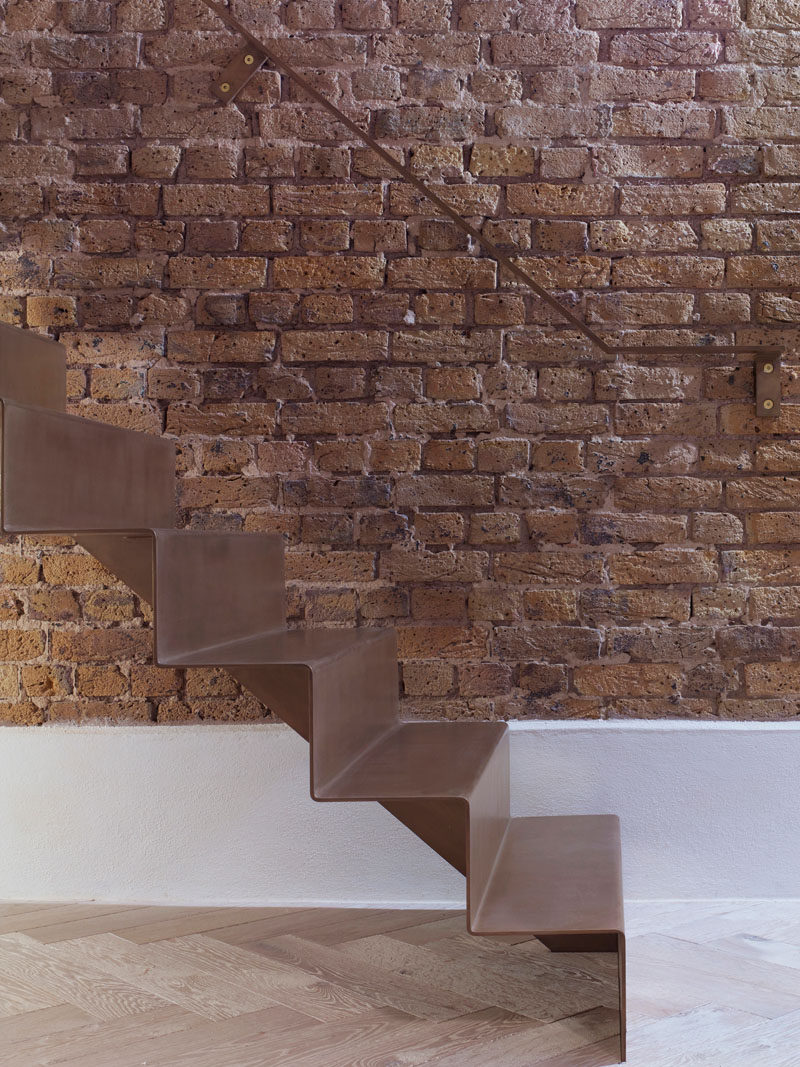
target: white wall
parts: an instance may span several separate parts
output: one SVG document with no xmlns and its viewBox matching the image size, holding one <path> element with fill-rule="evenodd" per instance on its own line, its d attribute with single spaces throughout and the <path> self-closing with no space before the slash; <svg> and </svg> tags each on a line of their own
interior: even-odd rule
<svg viewBox="0 0 800 1067">
<path fill-rule="evenodd" d="M 0 732 L 0 899 L 95 899 L 113 902 L 274 905 L 335 903 L 352 905 L 457 907 L 463 904 L 463 880 L 375 804 L 315 804 L 309 799 L 307 748 L 287 727 L 191 725 L 175 726 L 3 728 Z M 512 784 L 515 814 L 615 812 L 621 815 L 628 899 L 800 897 L 800 827 L 796 815 L 800 793 L 800 724 L 579 722 L 512 724 Z"/>
</svg>

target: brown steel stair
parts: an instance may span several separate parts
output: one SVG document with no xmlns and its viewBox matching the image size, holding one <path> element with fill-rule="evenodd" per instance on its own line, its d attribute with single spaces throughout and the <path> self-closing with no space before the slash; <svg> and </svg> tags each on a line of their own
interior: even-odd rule
<svg viewBox="0 0 800 1067">
<path fill-rule="evenodd" d="M 175 529 L 175 455 L 171 442 L 65 414 L 65 358 L 61 345 L 26 331 L 0 325 L 0 414 L 2 446 L 0 513 L 5 533 L 70 534 L 154 607 L 154 661 L 163 666 L 222 666 L 310 742 L 311 795 L 319 801 L 376 800 L 467 877 L 467 925 L 474 934 L 527 934 L 537 936 L 554 951 L 617 951 L 620 970 L 621 1055 L 624 1059 L 624 936 L 618 819 L 611 815 L 514 818 L 510 816 L 508 727 L 504 722 L 404 722 L 399 714 L 396 639 L 393 629 L 289 630 L 286 625 L 282 539 L 276 535 Z"/>
</svg>

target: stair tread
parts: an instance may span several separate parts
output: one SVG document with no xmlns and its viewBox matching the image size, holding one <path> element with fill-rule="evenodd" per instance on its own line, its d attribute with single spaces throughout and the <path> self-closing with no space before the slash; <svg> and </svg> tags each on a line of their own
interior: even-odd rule
<svg viewBox="0 0 800 1067">
<path fill-rule="evenodd" d="M 470 795 L 490 757 L 507 732 L 506 723 L 478 722 L 403 722 L 365 752 L 363 756 L 334 779 L 318 796 L 328 798 L 357 799 L 458 798 Z"/>
<path fill-rule="evenodd" d="M 472 925 L 472 932 L 478 934 L 532 933 L 569 934 L 622 932 L 624 928 L 619 819 L 614 815 L 515 817 L 510 822 L 489 884 Z"/>
<path fill-rule="evenodd" d="M 312 668 L 347 653 L 360 646 L 366 647 L 381 638 L 386 639 L 392 631 L 385 629 L 359 627 L 354 629 L 322 629 L 292 630 L 278 629 L 229 642 L 158 659 L 161 664 L 175 666 L 231 666 L 306 665 Z"/>
</svg>

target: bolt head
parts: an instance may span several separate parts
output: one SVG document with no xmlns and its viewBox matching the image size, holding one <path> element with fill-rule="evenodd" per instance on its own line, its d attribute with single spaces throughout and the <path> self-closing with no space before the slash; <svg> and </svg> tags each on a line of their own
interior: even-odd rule
<svg viewBox="0 0 800 1067">
<path fill-rule="evenodd" d="M 763 367 L 763 371 L 765 374 L 769 374 L 773 373 L 774 367 L 772 363 L 765 363 Z"/>
<path fill-rule="evenodd" d="M 770 411 L 774 406 L 774 402 L 770 399 L 766 399 L 763 403 L 764 410 Z"/>
</svg>

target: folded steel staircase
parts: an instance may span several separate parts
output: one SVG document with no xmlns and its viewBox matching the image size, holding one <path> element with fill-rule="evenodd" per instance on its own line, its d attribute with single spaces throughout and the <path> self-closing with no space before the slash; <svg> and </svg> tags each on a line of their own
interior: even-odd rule
<svg viewBox="0 0 800 1067">
<path fill-rule="evenodd" d="M 71 535 L 154 608 L 154 661 L 170 667 L 222 666 L 310 742 L 311 792 L 315 800 L 376 800 L 467 878 L 467 926 L 473 934 L 525 934 L 539 937 L 551 950 L 617 952 L 619 964 L 620 1047 L 624 1059 L 624 943 L 618 819 L 609 815 L 511 818 L 509 806 L 509 749 L 507 724 L 490 722 L 410 722 L 399 718 L 396 637 L 393 629 L 290 629 L 286 628 L 282 538 L 277 535 L 175 529 L 175 448 L 170 441 L 65 414 L 66 362 L 61 345 L 28 331 L 0 326 L 1 511 L 3 532 Z"/>
</svg>

